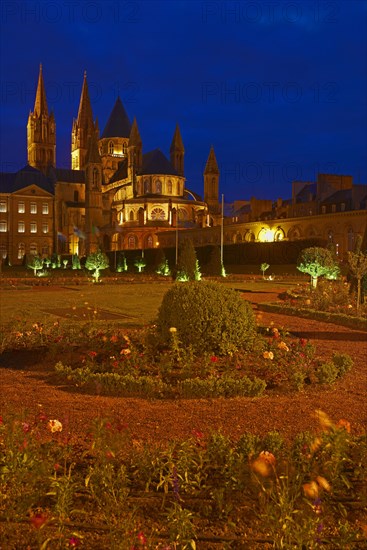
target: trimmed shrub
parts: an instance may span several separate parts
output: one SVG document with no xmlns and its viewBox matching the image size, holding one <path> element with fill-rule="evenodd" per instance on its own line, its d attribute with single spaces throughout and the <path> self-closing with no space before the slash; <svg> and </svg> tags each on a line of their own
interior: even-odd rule
<svg viewBox="0 0 367 550">
<path fill-rule="evenodd" d="M 316 373 L 317 380 L 321 384 L 328 384 L 332 385 L 336 381 L 338 377 L 338 370 L 334 363 L 335 362 L 330 361 L 322 364 L 319 368 Z"/>
<path fill-rule="evenodd" d="M 255 318 L 250 304 L 242 299 L 236 291 L 227 288 L 218 283 L 206 281 L 181 283 L 177 283 L 165 294 L 158 313 L 157 330 L 164 344 L 168 345 L 171 340 L 170 328 L 175 326 L 181 344 L 185 346 L 191 345 L 195 353 L 209 352 L 225 355 L 233 352 L 240 348 L 251 348 L 256 334 L 256 327 Z"/>
<path fill-rule="evenodd" d="M 353 368 L 354 363 L 352 359 L 349 355 L 340 353 L 334 353 L 332 359 L 333 362 L 338 372 L 338 377 L 341 377 L 351 370 L 352 366 Z"/>
</svg>

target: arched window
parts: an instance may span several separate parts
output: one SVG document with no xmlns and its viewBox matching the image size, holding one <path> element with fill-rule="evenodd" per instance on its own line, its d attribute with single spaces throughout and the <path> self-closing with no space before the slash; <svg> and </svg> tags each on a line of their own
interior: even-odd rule
<svg viewBox="0 0 367 550">
<path fill-rule="evenodd" d="M 110 141 L 108 146 L 109 150 L 109 154 L 112 155 L 114 154 L 114 143 L 111 141 Z"/>
<path fill-rule="evenodd" d="M 284 239 L 285 235 L 285 234 L 282 228 L 278 227 L 274 235 L 274 241 L 280 241 Z"/>
<path fill-rule="evenodd" d="M 149 179 L 145 179 L 144 182 L 144 193 L 149 193 L 151 192 L 150 183 Z"/>
<path fill-rule="evenodd" d="M 18 246 L 18 259 L 22 259 L 25 254 L 25 243 L 19 243 Z"/>
<path fill-rule="evenodd" d="M 122 152 L 125 157 L 127 154 L 127 145 L 125 141 L 122 146 Z"/>
<path fill-rule="evenodd" d="M 167 186 L 167 190 L 168 194 L 172 194 L 173 186 L 172 187 L 172 182 L 173 181 L 169 180 Z"/>
<path fill-rule="evenodd" d="M 129 219 L 130 221 L 134 221 L 134 212 L 135 211 L 131 210 L 129 215 Z"/>
<path fill-rule="evenodd" d="M 155 184 L 155 191 L 157 194 L 161 194 L 162 192 L 162 182 L 159 180 L 157 180 Z"/>
<path fill-rule="evenodd" d="M 152 235 L 148 235 L 146 238 L 145 242 L 146 248 L 153 248 L 153 239 Z"/>
<path fill-rule="evenodd" d="M 37 243 L 31 243 L 30 246 L 30 254 L 32 255 L 36 255 L 38 254 L 38 250 Z"/>
<path fill-rule="evenodd" d="M 179 220 L 184 221 L 186 221 L 188 219 L 188 215 L 186 210 L 183 208 L 179 208 L 178 211 L 178 216 Z"/>
<path fill-rule="evenodd" d="M 128 240 L 128 247 L 129 249 L 133 249 L 137 248 L 137 237 L 134 235 L 129 235 Z"/>
</svg>

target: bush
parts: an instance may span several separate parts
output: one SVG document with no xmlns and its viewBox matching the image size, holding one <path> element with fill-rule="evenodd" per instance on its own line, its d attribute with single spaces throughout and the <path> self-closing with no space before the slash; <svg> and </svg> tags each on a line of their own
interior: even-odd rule
<svg viewBox="0 0 367 550">
<path fill-rule="evenodd" d="M 328 361 L 330 362 L 323 363 L 319 368 L 316 373 L 317 379 L 320 384 L 330 384 L 330 385 L 334 383 L 338 377 L 338 369 L 332 361 Z"/>
<path fill-rule="evenodd" d="M 354 364 L 352 359 L 349 355 L 345 354 L 338 353 L 334 353 L 332 360 L 338 372 L 338 377 L 340 377 L 344 375 L 348 372 L 350 371 Z"/>
<path fill-rule="evenodd" d="M 223 354 L 229 354 L 240 348 L 248 348 L 252 346 L 256 332 L 255 318 L 250 304 L 242 299 L 236 291 L 224 287 L 217 283 L 205 281 L 176 284 L 165 294 L 158 313 L 157 330 L 165 345 L 171 341 L 170 327 L 175 327 L 181 344 L 185 346 L 191 345 L 194 352 L 199 353 L 205 352 Z"/>
</svg>

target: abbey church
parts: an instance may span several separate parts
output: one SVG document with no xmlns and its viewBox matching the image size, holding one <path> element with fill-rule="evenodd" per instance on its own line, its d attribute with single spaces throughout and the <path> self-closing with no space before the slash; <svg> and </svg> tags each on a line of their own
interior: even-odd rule
<svg viewBox="0 0 367 550">
<path fill-rule="evenodd" d="M 98 249 L 108 252 L 120 250 L 177 247 L 178 235 L 183 233 L 191 238 L 195 247 L 207 245 L 228 245 L 259 242 L 300 241 L 300 245 L 310 239 L 332 246 L 341 259 L 346 259 L 348 250 L 353 250 L 358 236 L 362 236 L 366 231 L 367 184 L 354 183 L 351 175 L 318 174 L 315 181 L 291 181 L 290 198 L 274 201 L 254 198 L 234 202 L 231 211 L 225 211 L 219 201 L 219 169 L 213 147 L 209 152 L 203 176 L 203 200 L 186 186 L 184 163 L 185 150 L 179 127 L 172 128 L 173 135 L 168 158 L 159 148 L 143 153 L 143 144 L 136 119 L 131 123 L 119 96 L 101 133 L 91 106 L 86 73 L 83 80 L 77 117 L 71 122 L 71 168 L 60 168 L 56 166 L 57 124 L 53 111 L 49 113 L 41 65 L 39 73 L 34 106 L 27 119 L 27 165 L 16 173 L 0 172 L 0 260 L 7 259 L 13 265 L 22 263 L 25 255 L 30 254 L 50 257 L 52 253 L 85 256 Z M 256 262 L 265 260 L 256 256 Z"/>
<path fill-rule="evenodd" d="M 28 164 L 16 173 L 1 173 L 0 216 L 4 227 L 0 226 L 0 253 L 3 258 L 8 256 L 11 263 L 19 263 L 25 254 L 51 255 L 52 252 L 85 255 L 98 249 L 106 250 L 143 249 L 159 246 L 158 233 L 174 229 L 201 228 L 218 223 L 220 209 L 218 201 L 219 172 L 214 150 L 210 150 L 204 174 L 204 200 L 187 188 L 184 171 L 184 146 L 178 125 L 174 129 L 169 160 L 159 148 L 145 153 L 136 118 L 131 123 L 119 96 L 102 133 L 93 115 L 85 72 L 77 116 L 71 123 L 71 169 L 56 167 L 56 120 L 53 112 L 49 112 L 42 70 L 40 65 L 34 108 L 29 114 L 27 128 L 27 144 Z"/>
</svg>

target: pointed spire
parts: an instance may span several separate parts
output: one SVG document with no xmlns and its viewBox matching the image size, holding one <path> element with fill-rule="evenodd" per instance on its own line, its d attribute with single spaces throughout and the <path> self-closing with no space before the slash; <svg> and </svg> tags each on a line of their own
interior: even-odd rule
<svg viewBox="0 0 367 550">
<path fill-rule="evenodd" d="M 140 145 L 143 143 L 142 142 L 137 124 L 136 118 L 134 117 L 133 123 L 131 129 L 129 140 L 129 146 L 135 146 Z"/>
<path fill-rule="evenodd" d="M 170 152 L 177 151 L 184 152 L 184 147 L 179 127 L 177 123 L 175 130 L 173 138 L 170 149 Z"/>
<path fill-rule="evenodd" d="M 211 146 L 210 152 L 207 160 L 206 167 L 205 166 L 204 174 L 219 174 L 219 170 L 214 150 L 213 146 Z"/>
<path fill-rule="evenodd" d="M 95 133 L 94 132 L 89 140 L 88 148 L 86 158 L 86 164 L 92 163 L 96 163 L 100 164 L 101 163 L 101 159 L 99 154 L 97 138 Z"/>
<path fill-rule="evenodd" d="M 34 112 L 37 116 L 44 115 L 48 115 L 48 110 L 45 90 L 42 71 L 42 64 L 40 64 L 39 76 L 38 81 L 36 96 L 34 108 Z"/>
<path fill-rule="evenodd" d="M 103 132 L 102 138 L 123 137 L 128 138 L 130 134 L 131 130 L 131 124 L 127 114 L 121 100 L 119 96 L 118 96 Z"/>
<path fill-rule="evenodd" d="M 79 107 L 78 114 L 77 122 L 79 127 L 88 128 L 93 125 L 93 117 L 91 105 L 89 96 L 87 80 L 87 74 L 84 70 L 84 77 L 81 95 Z"/>
</svg>

